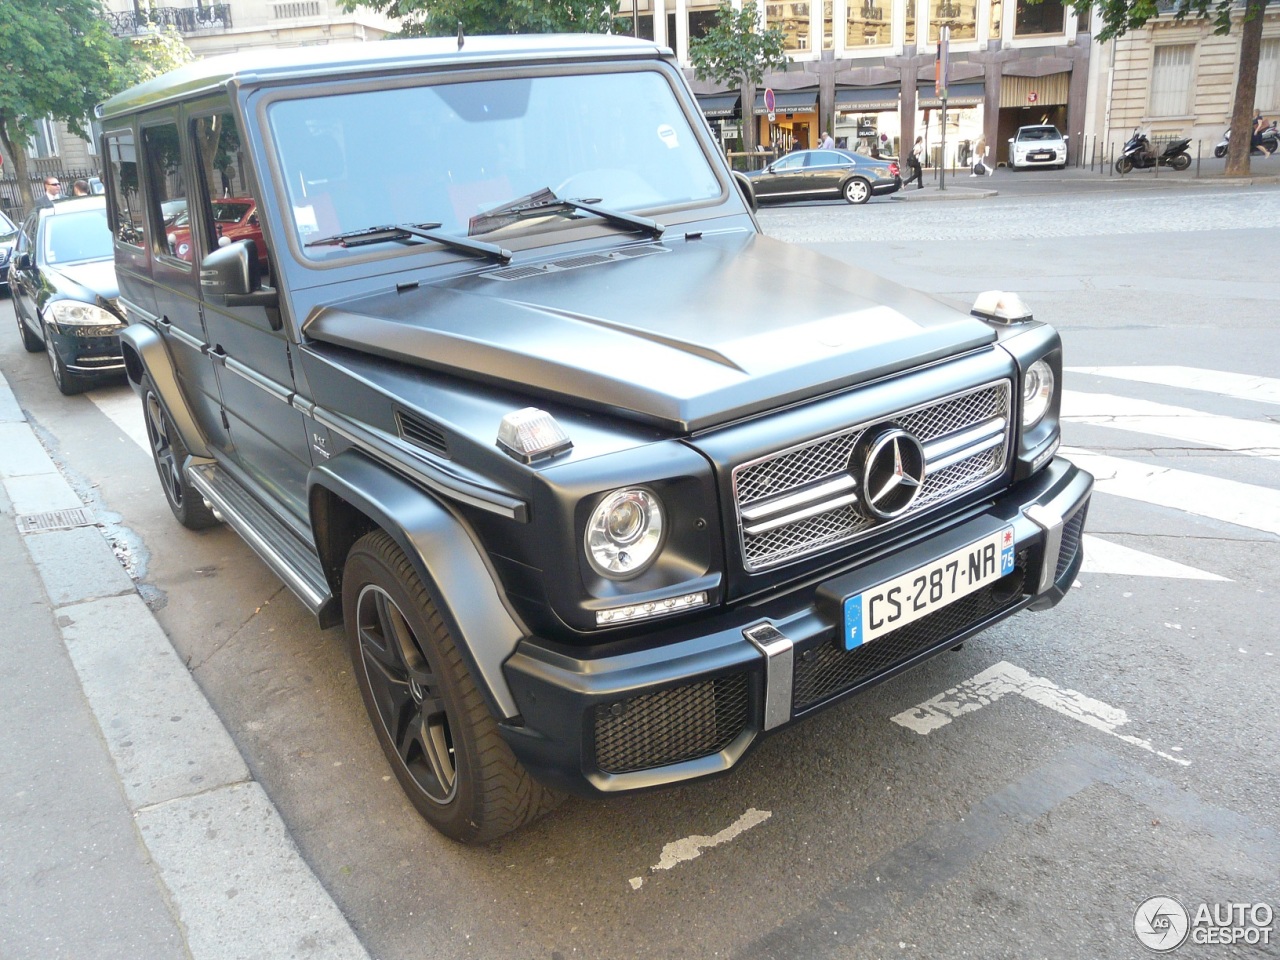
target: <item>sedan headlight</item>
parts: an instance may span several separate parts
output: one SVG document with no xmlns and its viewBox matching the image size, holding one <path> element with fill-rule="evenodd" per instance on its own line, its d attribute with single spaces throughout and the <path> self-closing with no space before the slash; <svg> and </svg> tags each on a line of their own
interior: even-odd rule
<svg viewBox="0 0 1280 960">
<path fill-rule="evenodd" d="M 122 321 L 115 315 L 95 305 L 79 301 L 67 300 L 59 300 L 50 304 L 48 310 L 54 322 L 60 326 L 123 326 Z"/>
<path fill-rule="evenodd" d="M 608 494 L 592 512 L 585 532 L 585 550 L 590 565 L 599 574 L 613 580 L 629 579 L 643 572 L 654 560 L 663 542 L 664 516 L 662 505 L 656 494 L 644 488 L 623 488 Z"/>
<path fill-rule="evenodd" d="M 1038 424 L 1049 408 L 1055 391 L 1055 381 L 1051 366 L 1042 358 L 1031 364 L 1024 375 L 1022 385 L 1022 423 L 1024 430 Z"/>
</svg>

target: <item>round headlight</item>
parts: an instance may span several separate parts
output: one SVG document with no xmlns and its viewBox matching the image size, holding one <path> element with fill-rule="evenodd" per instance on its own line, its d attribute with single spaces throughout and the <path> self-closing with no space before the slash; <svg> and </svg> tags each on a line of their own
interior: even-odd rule
<svg viewBox="0 0 1280 960">
<path fill-rule="evenodd" d="M 1055 386 L 1054 376 L 1051 368 L 1045 360 L 1038 360 L 1029 367 L 1023 379 L 1022 400 L 1022 424 L 1024 428 L 1029 428 L 1041 421 L 1048 410 L 1053 397 Z"/>
<path fill-rule="evenodd" d="M 626 488 L 609 493 L 592 512 L 585 534 L 586 555 L 593 569 L 603 576 L 617 580 L 630 578 L 642 572 L 656 556 L 663 540 L 664 518 L 660 501 L 652 492 L 639 488 Z"/>
</svg>

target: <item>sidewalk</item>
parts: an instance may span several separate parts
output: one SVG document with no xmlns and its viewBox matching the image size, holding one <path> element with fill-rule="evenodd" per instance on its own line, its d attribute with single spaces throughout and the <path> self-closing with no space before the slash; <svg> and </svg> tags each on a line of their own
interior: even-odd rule
<svg viewBox="0 0 1280 960">
<path fill-rule="evenodd" d="M 0 955 L 5 960 L 130 960 L 369 959 L 344 917 L 300 855 L 272 802 L 252 778 L 236 746 L 143 602 L 86 508 L 60 474 L 28 424 L 6 381 L 0 376 L 0 555 L 6 579 L 0 599 L 4 653 L 0 684 Z"/>
</svg>

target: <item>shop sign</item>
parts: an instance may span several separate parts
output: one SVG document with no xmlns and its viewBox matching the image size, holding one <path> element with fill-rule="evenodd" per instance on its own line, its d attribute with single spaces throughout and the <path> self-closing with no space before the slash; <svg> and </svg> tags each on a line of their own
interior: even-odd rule
<svg viewBox="0 0 1280 960">
<path fill-rule="evenodd" d="M 1027 95 L 1028 102 L 1033 104 L 1038 101 L 1038 93 L 1035 91 L 1030 91 Z"/>
</svg>

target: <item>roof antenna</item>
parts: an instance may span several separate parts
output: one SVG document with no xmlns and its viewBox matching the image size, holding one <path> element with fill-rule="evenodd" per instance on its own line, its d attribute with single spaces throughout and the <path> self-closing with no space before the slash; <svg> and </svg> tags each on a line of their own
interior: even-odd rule
<svg viewBox="0 0 1280 960">
<path fill-rule="evenodd" d="M 462 21 L 458 21 L 457 46 L 458 50 L 462 49 L 465 41 Z"/>
</svg>

